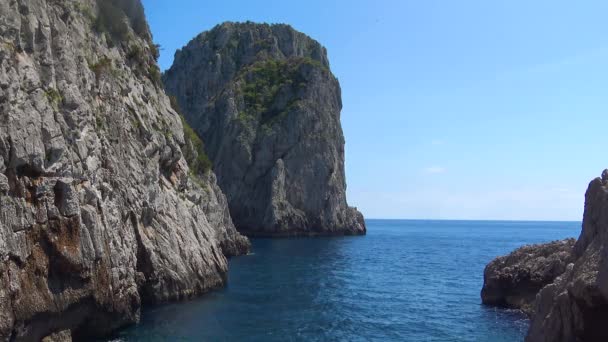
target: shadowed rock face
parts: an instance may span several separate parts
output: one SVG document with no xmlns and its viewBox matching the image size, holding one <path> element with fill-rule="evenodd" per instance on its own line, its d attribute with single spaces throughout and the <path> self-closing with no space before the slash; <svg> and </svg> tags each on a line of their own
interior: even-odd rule
<svg viewBox="0 0 608 342">
<path fill-rule="evenodd" d="M 180 148 L 186 144 L 180 118 L 171 108 L 160 84 L 149 33 L 143 15 L 139 0 L 104 0 L 105 6 L 111 3 L 129 13 L 121 25 L 109 26 L 109 21 L 99 22 L 99 1 L 68 1 L 22 0 L 0 2 L 0 339 L 21 341 L 80 339 L 103 334 L 139 320 L 141 301 L 156 302 L 190 297 L 224 284 L 227 268 L 226 256 L 247 252 L 248 240 L 237 233 L 230 218 L 226 200 L 216 183 L 213 173 L 199 174 L 194 182 Z M 105 7 L 106 16 L 116 9 Z"/>
<path fill-rule="evenodd" d="M 559 253 L 560 248 L 556 248 L 554 243 L 534 247 L 530 254 L 516 251 L 507 258 L 511 258 L 509 262 L 501 262 L 502 257 L 494 261 L 486 268 L 491 278 L 498 274 L 512 274 L 512 265 L 552 265 L 551 275 L 562 269 L 562 261 L 567 264 L 563 272 L 539 291 L 533 303 L 532 318 L 526 341 L 531 342 L 604 341 L 608 341 L 608 278 L 608 170 L 604 170 L 601 178 L 596 178 L 590 183 L 585 196 L 585 207 L 581 234 L 573 247 L 571 257 L 567 256 L 566 249 Z M 505 281 L 500 293 L 531 293 L 526 285 L 522 286 L 521 282 Z M 545 254 L 538 258 L 536 252 L 558 250 L 547 258 Z M 497 304 L 493 299 L 502 297 L 490 295 L 489 304 Z M 491 291 L 484 289 L 483 293 L 487 296 Z M 570 245 L 570 241 L 561 243 Z"/>
<path fill-rule="evenodd" d="M 546 285 L 552 283 L 556 277 L 562 274 L 572 259 L 572 250 L 576 240 L 568 239 L 545 244 L 524 246 L 505 256 L 497 258 L 487 265 L 484 272 L 484 283 L 481 293 L 482 302 L 485 304 L 520 309 L 530 315 L 532 314 L 534 301 L 538 292 Z"/>
<path fill-rule="evenodd" d="M 168 93 L 175 95 L 189 123 L 202 137 L 218 178 L 218 183 L 226 194 L 235 224 L 240 231 L 250 235 L 310 235 L 365 234 L 364 218 L 356 209 L 348 207 L 345 194 L 344 155 L 344 139 L 340 123 L 341 95 L 339 83 L 330 71 L 325 48 L 310 38 L 286 25 L 247 24 L 225 23 L 199 35 L 182 49 L 176 52 L 173 66 L 164 74 L 163 79 Z"/>
<path fill-rule="evenodd" d="M 575 261 L 567 267 L 566 271 L 551 284 L 542 289 L 539 294 L 535 309 L 535 316 L 533 320 L 526 341 L 608 341 L 608 281 L 608 196 L 608 170 L 605 170 L 600 178 L 596 178 L 590 183 L 585 196 L 585 206 L 582 231 L 574 248 Z"/>
</svg>

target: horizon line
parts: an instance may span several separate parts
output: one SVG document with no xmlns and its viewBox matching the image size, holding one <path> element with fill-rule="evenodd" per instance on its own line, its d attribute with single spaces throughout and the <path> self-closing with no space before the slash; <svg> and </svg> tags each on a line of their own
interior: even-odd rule
<svg viewBox="0 0 608 342">
<path fill-rule="evenodd" d="M 369 218 L 365 217 L 365 220 L 382 220 L 405 221 L 461 221 L 465 222 L 467 221 L 490 222 L 557 222 L 578 223 L 582 223 L 582 219 L 580 220 L 557 220 L 535 219 L 456 219 L 434 218 L 383 218 L 373 217 Z"/>
</svg>

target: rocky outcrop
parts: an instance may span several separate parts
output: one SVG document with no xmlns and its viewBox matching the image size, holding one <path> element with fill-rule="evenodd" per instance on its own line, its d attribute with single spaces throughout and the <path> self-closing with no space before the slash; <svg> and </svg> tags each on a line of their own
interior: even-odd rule
<svg viewBox="0 0 608 342">
<path fill-rule="evenodd" d="M 489 305 L 520 309 L 528 314 L 532 314 L 534 301 L 538 292 L 546 285 L 551 283 L 566 270 L 566 266 L 572 261 L 572 250 L 576 239 L 567 239 L 546 244 L 524 246 L 505 256 L 497 258 L 487 265 L 484 272 L 484 283 L 481 293 L 482 303 Z"/>
<path fill-rule="evenodd" d="M 182 49 L 176 52 L 174 65 L 162 76 L 168 93 L 175 95 L 188 122 L 202 137 L 218 178 L 218 183 L 227 196 L 232 217 L 238 229 L 250 235 L 310 235 L 365 234 L 364 217 L 354 208 L 348 207 L 345 194 L 344 153 L 344 139 L 340 123 L 341 96 L 339 83 L 330 71 L 326 51 L 319 43 L 286 25 L 275 25 L 244 23 L 225 23 L 199 35 Z"/>
<path fill-rule="evenodd" d="M 573 248 L 572 255 L 563 273 L 558 276 L 550 283 L 540 289 L 533 304 L 532 321 L 526 338 L 527 342 L 608 341 L 608 328 L 604 325 L 608 320 L 608 170 L 604 170 L 601 178 L 596 178 L 590 183 L 585 196 L 585 206 L 581 233 Z M 518 292 L 518 288 L 510 288 L 509 292 Z M 516 283 L 512 284 L 516 287 L 520 285 Z M 541 249 L 546 247 L 536 247 Z"/>
<path fill-rule="evenodd" d="M 23 341 L 79 339 L 103 334 L 138 320 L 142 301 L 156 302 L 190 297 L 225 284 L 227 267 L 226 256 L 247 252 L 248 240 L 237 233 L 231 221 L 224 196 L 218 187 L 213 173 L 204 170 L 194 175 L 181 151 L 188 142 L 180 119 L 164 94 L 155 60 L 156 48 L 153 44 L 138 0 L 74 0 L 70 1 L 20 0 L 0 2 L 0 340 Z"/>
<path fill-rule="evenodd" d="M 543 288 L 538 295 L 534 315 L 526 341 L 608 341 L 608 329 L 605 325 L 608 319 L 608 169 L 602 173 L 602 178 L 596 178 L 590 184 L 585 196 L 585 206 L 582 231 L 574 248 L 575 261 L 567 267 L 566 271 L 551 284 Z"/>
</svg>

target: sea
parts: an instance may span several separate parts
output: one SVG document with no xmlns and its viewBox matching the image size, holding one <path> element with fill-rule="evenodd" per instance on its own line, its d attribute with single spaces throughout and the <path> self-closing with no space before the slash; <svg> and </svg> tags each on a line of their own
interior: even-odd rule
<svg viewBox="0 0 608 342">
<path fill-rule="evenodd" d="M 497 256 L 504 255 L 525 244 L 541 243 L 571 237 L 579 237 L 581 222 L 460 221 L 412 220 L 367 220 L 368 235 L 352 237 L 252 239 L 252 254 L 230 259 L 228 286 L 194 300 L 144 308 L 141 323 L 121 331 L 111 341 L 492 341 L 523 341 L 530 321 L 518 311 L 487 307 L 481 304 L 480 295 L 485 265 Z"/>
</svg>

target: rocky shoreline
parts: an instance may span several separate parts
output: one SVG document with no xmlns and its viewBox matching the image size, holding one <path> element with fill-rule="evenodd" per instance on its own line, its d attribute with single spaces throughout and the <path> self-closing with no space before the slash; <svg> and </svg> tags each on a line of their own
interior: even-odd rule
<svg viewBox="0 0 608 342">
<path fill-rule="evenodd" d="M 484 284 L 481 294 L 483 304 L 509 307 L 521 309 L 532 318 L 526 342 L 608 341 L 608 329 L 603 325 L 608 319 L 608 242 L 608 169 L 601 176 L 591 181 L 585 195 L 585 206 L 581 234 L 576 242 L 571 239 L 539 245 L 525 246 L 506 256 L 497 258 L 487 265 L 484 274 Z"/>
</svg>

